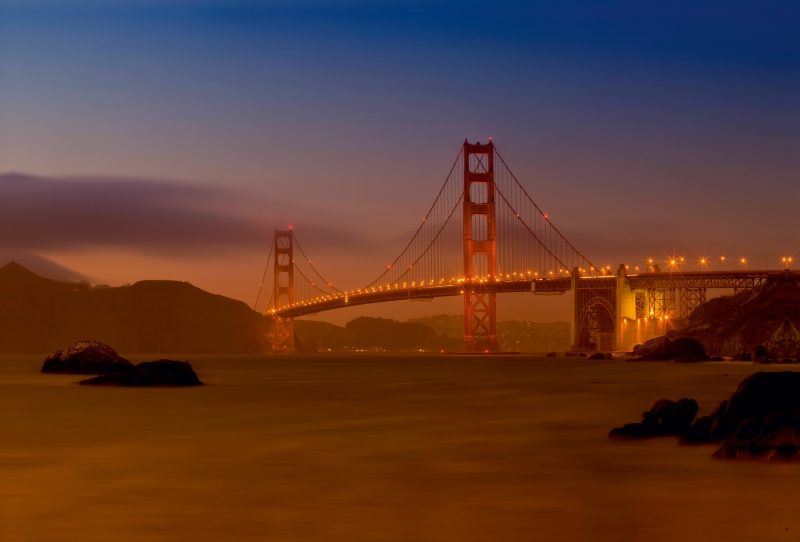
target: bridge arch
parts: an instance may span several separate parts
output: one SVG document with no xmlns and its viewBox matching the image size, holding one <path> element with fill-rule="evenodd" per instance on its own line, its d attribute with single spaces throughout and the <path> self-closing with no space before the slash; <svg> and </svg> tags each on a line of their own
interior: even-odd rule
<svg viewBox="0 0 800 542">
<path fill-rule="evenodd" d="M 616 330 L 616 309 L 606 297 L 596 296 L 588 300 L 582 307 L 578 321 L 578 331 L 577 335 L 579 347 L 588 348 L 598 348 L 598 333 L 614 333 Z"/>
</svg>

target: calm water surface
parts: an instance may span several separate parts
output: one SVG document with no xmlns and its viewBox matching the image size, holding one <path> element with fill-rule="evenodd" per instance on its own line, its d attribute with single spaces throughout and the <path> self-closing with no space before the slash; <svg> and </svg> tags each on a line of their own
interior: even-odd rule
<svg viewBox="0 0 800 542">
<path fill-rule="evenodd" d="M 706 415 L 757 367 L 739 363 L 667 364 L 524 357 L 295 355 L 265 356 L 189 357 L 206 387 L 190 389 L 85 388 L 73 384 L 80 377 L 38 374 L 43 356 L 0 358 L 0 541 L 213 540 L 217 541 L 602 540 L 800 540 L 800 465 L 718 462 L 710 458 L 715 446 L 679 447 L 673 437 L 624 444 L 607 440 L 608 429 L 635 420 L 659 398 L 695 397 Z"/>
</svg>

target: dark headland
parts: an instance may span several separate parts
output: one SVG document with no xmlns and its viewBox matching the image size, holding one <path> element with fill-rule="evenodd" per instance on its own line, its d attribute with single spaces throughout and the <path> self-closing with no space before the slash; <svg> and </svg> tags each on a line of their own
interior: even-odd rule
<svg viewBox="0 0 800 542">
<path fill-rule="evenodd" d="M 129 286 L 113 288 L 93 288 L 86 284 L 60 282 L 40 277 L 12 261 L 0 269 L 0 353 L 31 353 L 52 352 L 79 341 L 91 340 L 113 345 L 117 351 L 131 353 L 255 353 L 270 351 L 271 320 L 254 311 L 243 302 L 206 292 L 188 283 L 178 281 L 146 280 Z"/>
<path fill-rule="evenodd" d="M 734 295 L 711 299 L 697 308 L 691 315 L 687 327 L 668 335 L 671 339 L 690 338 L 700 340 L 709 356 L 741 356 L 750 354 L 754 359 L 767 356 L 777 359 L 800 357 L 800 286 L 797 275 L 788 272 L 770 276 L 763 284 L 752 290 L 744 291 Z"/>
</svg>

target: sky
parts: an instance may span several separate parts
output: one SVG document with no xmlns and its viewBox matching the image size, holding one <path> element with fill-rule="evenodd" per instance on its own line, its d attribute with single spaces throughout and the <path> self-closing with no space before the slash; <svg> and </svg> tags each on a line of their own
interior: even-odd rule
<svg viewBox="0 0 800 542">
<path fill-rule="evenodd" d="M 30 254 L 98 282 L 118 285 L 144 279 L 186 280 L 204 289 L 253 303 L 275 229 L 290 225 L 327 279 L 348 290 L 372 281 L 404 246 L 433 200 L 465 138 L 475 142 L 490 137 L 532 197 L 570 241 L 594 262 L 640 265 L 650 256 L 664 260 L 670 255 L 748 257 L 750 265 L 778 267 L 780 255 L 800 255 L 800 6 L 795 2 L 688 1 L 448 2 L 311 0 L 294 2 L 0 0 L 0 254 Z M 340 323 L 361 314 L 402 318 L 462 310 L 458 298 L 424 303 L 394 303 L 322 314 L 318 318 Z M 565 300 L 518 294 L 498 300 L 499 317 L 550 321 L 567 319 Z"/>
</svg>

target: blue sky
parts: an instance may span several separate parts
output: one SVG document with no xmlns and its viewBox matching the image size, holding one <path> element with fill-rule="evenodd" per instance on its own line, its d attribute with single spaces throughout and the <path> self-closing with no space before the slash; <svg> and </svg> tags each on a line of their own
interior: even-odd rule
<svg viewBox="0 0 800 542">
<path fill-rule="evenodd" d="M 564 233 L 589 256 L 615 264 L 669 251 L 742 253 L 761 260 L 800 249 L 796 205 L 800 198 L 800 6 L 795 2 L 537 2 L 488 4 L 475 2 L 21 2 L 0 0 L 0 172 L 112 184 L 118 181 L 196 185 L 232 192 L 223 211 L 264 230 L 265 244 L 273 227 L 293 220 L 309 251 L 317 253 L 336 281 L 356 285 L 376 271 L 397 250 L 430 204 L 464 138 L 477 140 L 492 136 L 511 167 Z M 239 251 L 234 271 L 198 238 L 193 256 L 183 249 L 170 258 L 120 234 L 121 241 L 91 239 L 54 248 L 30 247 L 87 274 L 122 283 L 152 275 L 188 279 L 207 289 L 246 299 L 260 255 L 255 241 Z M 343 232 L 338 243 L 319 233 L 327 228 Z"/>
</svg>

